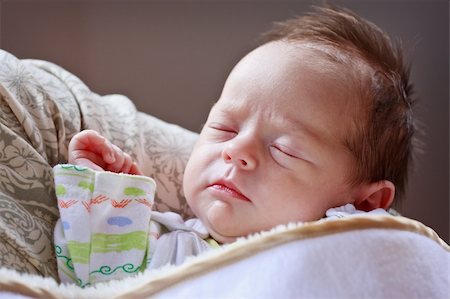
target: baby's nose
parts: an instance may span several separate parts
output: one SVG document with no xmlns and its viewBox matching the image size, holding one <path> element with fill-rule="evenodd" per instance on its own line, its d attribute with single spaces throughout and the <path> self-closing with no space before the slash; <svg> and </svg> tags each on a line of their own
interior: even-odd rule
<svg viewBox="0 0 450 299">
<path fill-rule="evenodd" d="M 226 146 L 222 152 L 222 157 L 226 164 L 231 163 L 237 167 L 246 170 L 251 170 L 255 168 L 257 164 L 257 161 L 255 157 L 254 148 L 249 144 L 242 142 L 230 142 Z"/>
</svg>

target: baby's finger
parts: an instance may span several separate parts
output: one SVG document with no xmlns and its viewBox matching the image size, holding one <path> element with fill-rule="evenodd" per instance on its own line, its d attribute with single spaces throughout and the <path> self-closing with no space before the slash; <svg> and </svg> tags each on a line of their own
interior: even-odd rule
<svg viewBox="0 0 450 299">
<path fill-rule="evenodd" d="M 130 155 L 129 154 L 124 152 L 123 156 L 124 158 L 124 162 L 120 170 L 120 172 L 125 173 L 129 173 L 129 171 L 132 165 L 133 161 Z"/>
<path fill-rule="evenodd" d="M 68 150 L 70 159 L 71 152 L 78 150 L 83 150 L 90 151 L 94 153 L 102 156 L 106 163 L 114 163 L 113 149 L 110 142 L 106 138 L 102 136 L 97 132 L 93 130 L 85 130 L 76 134 L 72 139 L 69 144 Z"/>
<path fill-rule="evenodd" d="M 95 170 L 103 170 L 103 169 L 106 165 L 101 157 L 90 151 L 80 150 L 76 150 L 71 152 L 71 158 L 69 159 L 69 163 L 72 164 L 76 165 L 85 166 Z"/>
<path fill-rule="evenodd" d="M 114 172 L 120 172 L 124 163 L 125 159 L 124 157 L 124 153 L 120 148 L 113 144 L 112 145 L 114 156 L 114 162 L 112 163 L 108 163 L 107 168 L 107 170 Z"/>
<path fill-rule="evenodd" d="M 105 138 L 104 143 L 101 144 L 101 153 L 104 160 L 106 164 L 111 164 L 116 162 L 116 149 L 110 141 Z"/>
<path fill-rule="evenodd" d="M 133 162 L 130 168 L 129 172 L 130 174 L 139 175 L 143 175 L 143 173 L 139 168 L 136 162 Z"/>
</svg>

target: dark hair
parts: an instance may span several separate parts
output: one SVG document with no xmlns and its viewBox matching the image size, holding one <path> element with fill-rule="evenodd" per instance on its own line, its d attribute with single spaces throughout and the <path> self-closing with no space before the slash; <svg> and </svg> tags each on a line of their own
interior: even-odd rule
<svg viewBox="0 0 450 299">
<path fill-rule="evenodd" d="M 399 42 L 394 42 L 377 26 L 346 9 L 329 6 L 315 7 L 312 13 L 275 24 L 272 30 L 262 35 L 262 43 L 278 41 L 311 43 L 331 61 L 344 66 L 351 71 L 353 83 L 352 88 L 357 87 L 361 113 L 353 122 L 350 135 L 345 136 L 343 142 L 356 159 L 356 167 L 353 172 L 352 184 L 390 180 L 396 186 L 396 199 L 404 193 L 412 157 L 416 124 L 413 114 L 412 86 L 409 79 L 410 65 L 405 63 Z"/>
</svg>

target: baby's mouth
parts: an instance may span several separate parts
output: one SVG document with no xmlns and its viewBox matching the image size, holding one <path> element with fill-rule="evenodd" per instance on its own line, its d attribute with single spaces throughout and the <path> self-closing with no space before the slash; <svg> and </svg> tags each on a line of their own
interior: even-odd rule
<svg viewBox="0 0 450 299">
<path fill-rule="evenodd" d="M 239 190 L 233 183 L 225 181 L 219 181 L 214 183 L 209 186 L 208 187 L 234 198 L 246 201 L 251 202 L 251 200 L 241 193 Z"/>
</svg>

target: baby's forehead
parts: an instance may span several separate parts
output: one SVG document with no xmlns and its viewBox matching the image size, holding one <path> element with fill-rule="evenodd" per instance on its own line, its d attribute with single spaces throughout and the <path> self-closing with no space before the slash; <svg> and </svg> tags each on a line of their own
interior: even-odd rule
<svg viewBox="0 0 450 299">
<path fill-rule="evenodd" d="M 291 72 L 295 70 L 295 65 L 300 65 L 303 67 L 298 71 L 303 71 L 306 64 L 311 70 L 324 76 L 345 80 L 349 77 L 347 73 L 354 73 L 362 70 L 360 66 L 366 64 L 356 53 L 339 47 L 323 43 L 308 41 L 296 41 L 279 40 L 266 43 L 256 48 L 245 56 L 233 69 L 232 75 L 236 69 L 250 69 L 250 72 L 254 72 L 260 68 L 268 66 L 264 62 L 268 59 L 273 66 L 266 69 L 269 73 L 274 66 L 284 65 L 287 71 Z M 287 56 L 290 57 L 290 60 L 282 59 Z"/>
<path fill-rule="evenodd" d="M 350 47 L 332 45 L 315 41 L 285 41 L 292 49 L 293 53 L 297 53 L 299 60 L 308 59 L 310 68 L 321 75 L 326 79 L 338 82 L 350 97 L 349 100 L 358 101 L 354 104 L 363 104 L 368 105 L 364 101 L 368 99 L 366 93 L 370 88 L 372 78 L 374 70 L 370 64 L 354 49 Z"/>
<path fill-rule="evenodd" d="M 337 78 L 342 77 L 343 80 L 348 79 L 350 75 L 364 75 L 371 71 L 371 67 L 354 48 L 349 47 L 333 45 L 323 42 L 323 43 L 315 41 L 285 41 L 289 47 L 291 47 L 293 53 L 297 53 L 299 59 L 308 59 L 311 63 L 311 65 L 316 71 L 335 76 Z"/>
</svg>

